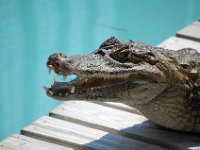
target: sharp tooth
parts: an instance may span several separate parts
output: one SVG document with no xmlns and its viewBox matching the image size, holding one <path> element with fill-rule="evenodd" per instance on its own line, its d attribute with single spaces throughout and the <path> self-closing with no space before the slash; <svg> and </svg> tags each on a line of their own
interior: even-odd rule
<svg viewBox="0 0 200 150">
<path fill-rule="evenodd" d="M 89 81 L 87 80 L 89 79 L 85 79 L 85 82 Z"/>
<path fill-rule="evenodd" d="M 74 93 L 75 91 L 75 87 L 73 86 L 70 90 L 71 93 Z"/>
<path fill-rule="evenodd" d="M 48 65 L 49 68 L 53 68 L 53 65 Z"/>
<path fill-rule="evenodd" d="M 63 80 L 66 80 L 67 76 L 65 75 L 63 75 Z"/>
<path fill-rule="evenodd" d="M 46 93 L 49 89 L 47 86 L 43 86 L 43 87 Z"/>
<path fill-rule="evenodd" d="M 62 96 L 62 93 L 59 93 L 59 96 Z"/>
<path fill-rule="evenodd" d="M 48 70 L 49 74 L 50 74 L 52 69 L 50 67 Z"/>
<path fill-rule="evenodd" d="M 58 82 L 56 78 L 56 76 L 54 76 L 54 83 L 57 82 Z"/>
<path fill-rule="evenodd" d="M 66 92 L 65 96 L 68 96 L 68 93 Z"/>
<path fill-rule="evenodd" d="M 92 86 L 91 90 L 93 91 L 94 89 Z"/>
<path fill-rule="evenodd" d="M 54 92 L 49 90 L 50 95 L 54 95 Z"/>
</svg>

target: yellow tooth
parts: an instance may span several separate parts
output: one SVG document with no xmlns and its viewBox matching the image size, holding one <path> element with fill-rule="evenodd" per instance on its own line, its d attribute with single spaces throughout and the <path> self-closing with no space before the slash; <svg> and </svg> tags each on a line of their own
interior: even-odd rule
<svg viewBox="0 0 200 150">
<path fill-rule="evenodd" d="M 73 93 L 75 92 L 75 87 L 74 86 L 70 89 L 71 93 Z"/>
<path fill-rule="evenodd" d="M 54 95 L 54 92 L 49 90 L 50 95 Z"/>
<path fill-rule="evenodd" d="M 63 80 L 66 80 L 67 76 L 65 75 L 63 75 Z"/>
<path fill-rule="evenodd" d="M 57 82 L 58 82 L 56 78 L 56 76 L 54 76 L 54 83 Z"/>
<path fill-rule="evenodd" d="M 43 86 L 43 87 L 46 93 L 49 89 L 47 86 Z"/>
</svg>

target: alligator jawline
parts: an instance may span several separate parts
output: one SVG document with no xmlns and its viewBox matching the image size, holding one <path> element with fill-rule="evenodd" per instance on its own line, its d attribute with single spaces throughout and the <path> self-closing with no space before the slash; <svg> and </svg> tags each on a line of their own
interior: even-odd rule
<svg viewBox="0 0 200 150">
<path fill-rule="evenodd" d="M 114 77 L 112 78 L 98 77 L 86 78 L 80 77 L 82 78 L 77 77 L 77 78 L 69 82 L 57 82 L 57 81 L 54 77 L 54 83 L 50 88 L 46 87 L 43 88 L 47 91 L 45 92 L 49 93 L 52 96 L 66 96 L 69 94 L 74 94 L 76 90 L 77 91 L 90 90 L 101 89 L 114 86 L 115 85 L 121 85 L 130 80 L 133 80 L 133 77 L 125 78 L 118 78 Z"/>
<path fill-rule="evenodd" d="M 86 81 L 88 81 L 83 84 L 81 84 L 80 89 L 96 88 L 100 88 L 112 86 L 118 84 L 122 84 L 130 79 L 126 78 L 104 78 L 100 77 L 98 78 L 94 77 L 92 78 L 86 79 Z"/>
</svg>

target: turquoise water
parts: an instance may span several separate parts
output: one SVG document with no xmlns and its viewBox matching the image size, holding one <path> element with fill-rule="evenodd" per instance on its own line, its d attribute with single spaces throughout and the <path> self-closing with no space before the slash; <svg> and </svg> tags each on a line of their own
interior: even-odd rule
<svg viewBox="0 0 200 150">
<path fill-rule="evenodd" d="M 14 133 L 19 133 L 20 129 L 43 115 L 47 115 L 49 111 L 61 103 L 47 97 L 44 92 L 42 86 L 51 84 L 53 79 L 53 74 L 49 75 L 45 65 L 48 56 L 56 51 L 60 51 L 70 55 L 87 53 L 97 48 L 104 40 L 113 35 L 117 36 L 120 39 L 132 39 L 138 41 L 143 41 L 149 44 L 156 45 L 168 37 L 175 34 L 177 30 L 200 18 L 200 1 L 198 0 L 115 0 L 28 0 L 0 0 L 0 64 L 1 76 L 0 81 L 1 85 L 0 90 L 0 140 L 9 136 Z"/>
</svg>

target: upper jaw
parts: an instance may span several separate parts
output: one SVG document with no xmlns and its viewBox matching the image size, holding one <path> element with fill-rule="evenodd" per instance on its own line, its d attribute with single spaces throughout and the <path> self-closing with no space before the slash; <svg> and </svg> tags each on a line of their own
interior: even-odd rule
<svg viewBox="0 0 200 150">
<path fill-rule="evenodd" d="M 62 75 L 64 80 L 65 80 L 68 75 L 72 75 L 75 74 L 79 79 L 94 78 L 92 77 L 103 78 L 128 78 L 130 75 L 135 74 L 145 74 L 151 76 L 156 79 L 159 78 L 163 78 L 164 74 L 154 65 L 150 65 L 149 63 L 145 63 L 145 62 L 137 64 L 127 63 L 121 63 L 116 61 L 111 58 L 110 57 L 106 58 L 98 54 L 96 54 L 92 53 L 87 55 L 81 56 L 73 56 L 69 58 L 62 58 L 59 63 L 60 65 L 60 70 L 58 71 L 50 65 L 47 65 L 49 69 L 50 70 L 54 70 L 56 74 L 61 75 Z"/>
</svg>

